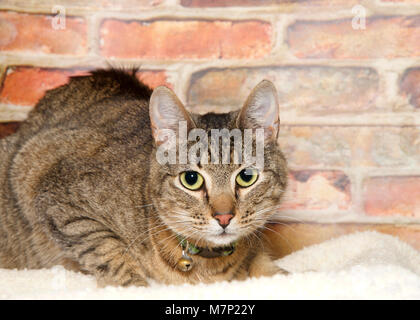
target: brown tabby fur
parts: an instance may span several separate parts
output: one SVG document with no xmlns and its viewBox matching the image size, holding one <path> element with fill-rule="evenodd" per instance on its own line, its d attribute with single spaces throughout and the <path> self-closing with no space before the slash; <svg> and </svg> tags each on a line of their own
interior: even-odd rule
<svg viewBox="0 0 420 320">
<path fill-rule="evenodd" d="M 95 275 L 100 285 L 146 285 L 149 278 L 166 284 L 209 282 L 220 280 L 242 279 L 251 276 L 271 275 L 279 271 L 262 247 L 259 232 L 280 201 L 287 183 L 286 162 L 276 143 L 268 141 L 265 147 L 265 178 L 246 194 L 227 190 L 232 173 L 240 165 L 206 165 L 202 168 L 212 179 L 212 184 L 194 194 L 182 191 L 173 184 L 180 172 L 186 169 L 185 165 L 159 165 L 155 158 L 156 147 L 152 136 L 149 112 L 150 89 L 137 81 L 135 77 L 124 72 L 99 70 L 88 76 L 72 78 L 69 84 L 47 92 L 17 133 L 0 141 L 0 268 L 47 268 L 60 264 L 72 269 Z M 210 248 L 216 245 L 197 235 L 203 234 L 210 220 L 212 207 L 223 206 L 223 195 L 232 199 L 238 221 L 247 230 L 238 240 L 237 248 L 231 256 L 214 258 L 194 257 L 195 267 L 189 272 L 179 271 L 175 266 L 182 252 L 175 232 L 187 237 L 191 243 Z M 212 128 L 235 128 L 238 112 L 221 115 L 209 114 L 204 116 L 192 115 L 196 126 L 208 130 Z"/>
</svg>

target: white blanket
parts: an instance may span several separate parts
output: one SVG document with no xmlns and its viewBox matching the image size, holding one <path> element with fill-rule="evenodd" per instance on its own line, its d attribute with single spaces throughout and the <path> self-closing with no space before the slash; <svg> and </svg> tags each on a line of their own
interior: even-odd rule
<svg viewBox="0 0 420 320">
<path fill-rule="evenodd" d="M 91 277 L 68 271 L 61 267 L 45 270 L 25 270 L 21 271 L 0 269 L 0 299 L 7 299 L 208 299 L 379 299 L 420 299 L 420 253 L 408 245 L 393 237 L 375 232 L 364 232 L 344 236 L 311 246 L 278 260 L 278 264 L 292 273 L 286 276 L 280 275 L 268 278 L 251 279 L 240 282 L 221 282 L 208 285 L 198 285 L 166 286 L 153 283 L 148 288 L 117 288 L 111 287 L 97 288 L 95 280 Z"/>
</svg>

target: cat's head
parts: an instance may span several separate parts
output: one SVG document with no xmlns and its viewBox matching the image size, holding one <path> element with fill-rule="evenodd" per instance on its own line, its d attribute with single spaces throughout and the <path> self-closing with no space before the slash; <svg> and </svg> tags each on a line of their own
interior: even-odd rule
<svg viewBox="0 0 420 320">
<path fill-rule="evenodd" d="M 155 89 L 150 100 L 150 117 L 155 145 L 155 149 L 151 158 L 150 183 L 150 195 L 157 213 L 166 226 L 176 233 L 198 243 L 213 246 L 227 245 L 244 237 L 255 235 L 258 230 L 263 227 L 276 210 L 287 186 L 287 171 L 285 159 L 277 143 L 279 124 L 279 111 L 276 90 L 270 81 L 262 81 L 251 93 L 240 111 L 226 114 L 209 114 L 201 116 L 188 113 L 180 101 L 170 89 L 161 86 Z M 241 153 L 246 142 L 245 131 L 252 132 L 251 146 L 254 159 L 262 156 L 263 165 L 235 156 L 234 133 L 241 134 Z M 193 148 L 198 145 L 195 141 L 187 141 L 186 134 L 193 130 L 203 133 L 208 137 L 208 152 L 198 152 L 200 161 L 192 161 L 188 154 L 197 155 Z M 227 141 L 231 148 L 223 151 L 222 138 L 216 139 L 219 151 L 210 144 L 216 132 L 215 128 L 233 134 Z M 163 154 L 173 160 L 163 164 L 159 157 Z M 168 145 L 176 151 L 176 158 L 170 158 Z M 170 139 L 168 132 L 176 133 L 176 140 Z M 207 161 L 203 161 L 203 155 L 207 155 Z"/>
</svg>

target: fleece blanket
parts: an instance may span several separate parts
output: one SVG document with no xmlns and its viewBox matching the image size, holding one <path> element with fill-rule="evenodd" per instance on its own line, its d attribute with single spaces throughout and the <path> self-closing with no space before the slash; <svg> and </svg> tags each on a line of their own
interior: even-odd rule
<svg viewBox="0 0 420 320">
<path fill-rule="evenodd" d="M 68 271 L 61 267 L 56 267 L 46 270 L 8 270 L 0 269 L 0 299 L 190 299 L 315 299 L 420 299 L 420 252 L 394 237 L 374 232 L 362 232 L 339 237 L 295 252 L 277 261 L 278 265 L 292 273 L 288 275 L 279 275 L 243 281 L 221 282 L 212 284 L 167 286 L 151 282 L 150 287 L 139 287 L 119 288 L 114 287 L 98 288 L 93 277 Z"/>
</svg>

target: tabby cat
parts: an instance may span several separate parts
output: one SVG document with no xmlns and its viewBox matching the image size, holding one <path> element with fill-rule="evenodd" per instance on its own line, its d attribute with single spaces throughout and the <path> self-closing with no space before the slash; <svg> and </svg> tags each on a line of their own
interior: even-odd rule
<svg viewBox="0 0 420 320">
<path fill-rule="evenodd" d="M 57 265 L 96 276 L 99 285 L 145 286 L 150 279 L 167 284 L 210 282 L 271 275 L 283 271 L 274 264 L 262 245 L 261 232 L 280 202 L 287 184 L 286 161 L 276 142 L 279 120 L 277 96 L 274 86 L 268 81 L 261 82 L 252 92 L 240 111 L 224 114 L 195 115 L 189 113 L 171 90 L 162 86 L 153 91 L 137 80 L 135 74 L 119 70 L 97 70 L 86 76 L 72 77 L 68 84 L 47 92 L 16 133 L 0 141 L 0 268 L 47 268 Z M 187 122 L 187 129 L 200 128 L 208 132 L 215 128 L 240 129 L 265 129 L 263 170 L 248 169 L 241 164 L 192 163 L 163 165 L 157 162 L 156 153 L 162 142 L 160 132 L 165 129 L 177 130 L 179 121 Z"/>
</svg>

